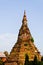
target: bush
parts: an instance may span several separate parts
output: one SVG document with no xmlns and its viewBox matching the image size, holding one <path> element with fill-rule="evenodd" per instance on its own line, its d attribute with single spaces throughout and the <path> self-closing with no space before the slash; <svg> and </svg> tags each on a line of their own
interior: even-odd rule
<svg viewBox="0 0 43 65">
<path fill-rule="evenodd" d="M 29 58 L 27 54 L 25 56 L 25 61 L 24 65 L 29 65 Z"/>
<path fill-rule="evenodd" d="M 37 56 L 35 55 L 33 63 L 33 65 L 39 65 L 39 61 L 37 60 Z"/>
<path fill-rule="evenodd" d="M 0 59 L 0 65 L 4 65 L 3 61 Z"/>
<path fill-rule="evenodd" d="M 41 58 L 41 61 L 43 61 L 43 55 Z"/>
<path fill-rule="evenodd" d="M 43 65 L 43 61 L 41 61 L 40 65 Z"/>
<path fill-rule="evenodd" d="M 34 42 L 33 36 L 31 39 L 31 42 Z"/>
</svg>

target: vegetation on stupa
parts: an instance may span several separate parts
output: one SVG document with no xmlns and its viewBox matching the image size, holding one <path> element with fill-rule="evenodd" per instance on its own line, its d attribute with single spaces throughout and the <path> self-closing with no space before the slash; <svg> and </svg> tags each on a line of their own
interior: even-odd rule
<svg viewBox="0 0 43 65">
<path fill-rule="evenodd" d="M 33 36 L 31 39 L 31 42 L 34 42 Z"/>
</svg>

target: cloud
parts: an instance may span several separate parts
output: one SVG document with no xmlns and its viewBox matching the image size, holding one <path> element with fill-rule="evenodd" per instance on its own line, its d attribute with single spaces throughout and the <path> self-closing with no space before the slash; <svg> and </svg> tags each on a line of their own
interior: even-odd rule
<svg viewBox="0 0 43 65">
<path fill-rule="evenodd" d="M 1 52 L 8 50 L 6 51 L 10 52 L 14 44 L 16 43 L 17 39 L 17 34 L 7 33 L 3 34 L 1 34 L 0 37 L 0 51 L 3 51 Z"/>
</svg>

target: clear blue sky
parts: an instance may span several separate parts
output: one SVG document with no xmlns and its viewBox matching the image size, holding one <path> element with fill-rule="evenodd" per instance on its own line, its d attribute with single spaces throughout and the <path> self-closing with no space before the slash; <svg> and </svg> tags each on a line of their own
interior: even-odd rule
<svg viewBox="0 0 43 65">
<path fill-rule="evenodd" d="M 19 31 L 20 28 L 22 23 L 23 13 L 24 15 L 24 10 L 26 10 L 26 13 L 28 22 L 28 26 L 30 29 L 30 31 L 35 41 L 35 43 L 34 43 L 41 53 L 43 56 L 43 0 L 0 0 L 0 52 L 4 52 L 6 49 L 9 53 L 10 52 L 17 39 L 17 38 Z"/>
</svg>

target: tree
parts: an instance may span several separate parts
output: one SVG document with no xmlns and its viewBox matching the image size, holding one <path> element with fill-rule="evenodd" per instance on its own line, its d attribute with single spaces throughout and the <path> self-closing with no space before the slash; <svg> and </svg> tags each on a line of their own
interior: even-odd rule
<svg viewBox="0 0 43 65">
<path fill-rule="evenodd" d="M 39 65 L 39 63 L 37 59 L 37 56 L 35 55 L 33 63 L 33 65 Z"/>
<path fill-rule="evenodd" d="M 0 65 L 4 65 L 3 61 L 0 59 Z"/>
<path fill-rule="evenodd" d="M 43 55 L 41 58 L 41 61 L 43 61 Z"/>
<path fill-rule="evenodd" d="M 9 55 L 7 51 L 4 51 L 5 56 L 8 57 L 8 55 Z"/>
<path fill-rule="evenodd" d="M 41 65 L 43 65 L 43 55 L 41 58 Z"/>
<path fill-rule="evenodd" d="M 29 58 L 27 54 L 25 56 L 25 61 L 24 65 L 29 65 Z"/>
</svg>

